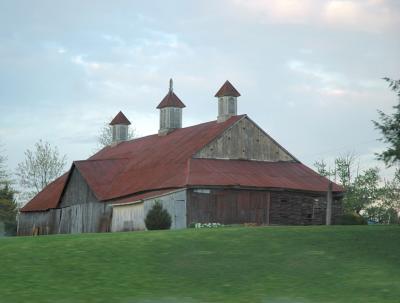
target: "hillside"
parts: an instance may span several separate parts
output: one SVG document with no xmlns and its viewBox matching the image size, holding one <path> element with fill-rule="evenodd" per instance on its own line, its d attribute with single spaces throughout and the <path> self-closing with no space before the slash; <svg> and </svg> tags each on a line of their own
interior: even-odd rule
<svg viewBox="0 0 400 303">
<path fill-rule="evenodd" d="M 314 227 L 225 228 L 212 230 L 194 230 L 72 235 L 10 238 L 0 239 L 0 302 L 283 302 L 353 302 L 400 302 L 400 226 L 361 226 L 347 227 L 341 226 L 325 227 Z"/>
</svg>

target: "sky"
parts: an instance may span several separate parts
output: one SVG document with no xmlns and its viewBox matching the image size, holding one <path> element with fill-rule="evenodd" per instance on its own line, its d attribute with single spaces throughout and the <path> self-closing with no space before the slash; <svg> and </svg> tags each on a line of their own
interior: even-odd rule
<svg viewBox="0 0 400 303">
<path fill-rule="evenodd" d="M 159 125 L 159 114 L 156 107 L 168 91 L 169 79 L 174 78 L 174 91 L 186 105 L 183 114 L 183 127 L 217 119 L 217 102 L 213 95 L 228 78 L 242 95 L 238 100 L 238 113 L 247 115 L 302 162 L 310 166 L 317 160 L 329 161 L 341 154 L 353 153 L 359 157 L 361 168 L 380 166 L 384 177 L 392 173 L 375 159 L 374 153 L 381 151 L 385 146 L 377 140 L 381 136 L 370 121 L 378 118 L 377 108 L 389 113 L 397 102 L 395 94 L 389 90 L 381 77 L 400 78 L 400 1 L 394 0 L 302 0 L 200 0 L 105 1 L 100 0 L 36 1 L 0 0 L 0 140 L 11 173 L 24 158 L 24 151 L 32 148 L 39 139 L 48 141 L 66 155 L 69 163 L 89 157 L 97 147 L 96 137 L 102 126 L 122 110 L 132 123 L 138 137 L 156 133 Z"/>
</svg>

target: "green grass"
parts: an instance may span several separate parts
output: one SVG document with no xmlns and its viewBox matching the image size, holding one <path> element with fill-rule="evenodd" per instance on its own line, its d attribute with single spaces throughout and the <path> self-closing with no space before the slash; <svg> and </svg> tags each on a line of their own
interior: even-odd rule
<svg viewBox="0 0 400 303">
<path fill-rule="evenodd" d="M 277 302 L 281 303 L 298 302 L 354 302 L 400 302 L 400 226 L 323 226 L 318 227 L 301 227 L 223 228 L 219 229 L 120 233 L 108 234 L 94 234 L 7 238 L 0 239 L 0 302 L 193 302 Z"/>
</svg>

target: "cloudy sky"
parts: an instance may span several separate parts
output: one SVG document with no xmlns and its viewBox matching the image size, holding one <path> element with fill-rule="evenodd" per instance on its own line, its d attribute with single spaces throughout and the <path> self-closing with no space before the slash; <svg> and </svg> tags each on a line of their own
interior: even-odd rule
<svg viewBox="0 0 400 303">
<path fill-rule="evenodd" d="M 239 113 L 246 113 L 300 160 L 310 165 L 317 159 L 330 159 L 340 154 L 352 152 L 359 156 L 364 167 L 379 165 L 373 154 L 383 148 L 370 120 L 377 118 L 376 109 L 390 111 L 397 101 L 381 77 L 400 78 L 400 1 L 394 0 L 325 0 L 232 0 L 88 1 L 36 1 L 0 0 L 0 137 L 11 171 L 24 157 L 24 152 L 40 139 L 49 141 L 67 155 L 69 161 L 88 158 L 96 146 L 96 137 L 101 126 L 121 110 L 129 117 L 139 137 L 158 131 L 158 114 L 156 107 L 167 92 L 169 78 L 173 76 L 175 91 L 187 106 L 184 110 L 184 127 L 216 119 L 217 103 L 213 96 L 226 79 L 230 80 L 243 96 L 239 98 Z"/>
</svg>

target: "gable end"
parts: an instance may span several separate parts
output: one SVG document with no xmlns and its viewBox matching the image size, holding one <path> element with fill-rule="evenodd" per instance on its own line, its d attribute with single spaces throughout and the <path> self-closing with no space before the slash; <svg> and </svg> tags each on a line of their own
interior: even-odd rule
<svg viewBox="0 0 400 303">
<path fill-rule="evenodd" d="M 246 116 L 245 118 L 240 120 L 231 127 L 225 131 L 218 137 L 209 143 L 194 155 L 194 158 L 213 159 L 226 159 L 245 160 L 268 161 L 276 162 L 281 161 L 288 161 L 297 162 L 298 160 L 287 151 L 278 143 L 256 124 L 252 120 Z"/>
<path fill-rule="evenodd" d="M 89 203 L 90 202 L 98 202 L 98 200 L 86 181 L 75 165 L 74 165 L 70 174 L 67 184 L 66 184 L 58 207 L 61 208 L 73 205 Z"/>
</svg>

